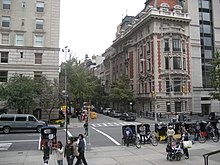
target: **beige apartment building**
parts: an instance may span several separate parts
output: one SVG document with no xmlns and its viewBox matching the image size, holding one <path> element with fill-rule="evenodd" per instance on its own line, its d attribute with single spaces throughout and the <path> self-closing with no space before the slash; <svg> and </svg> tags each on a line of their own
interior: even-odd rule
<svg viewBox="0 0 220 165">
<path fill-rule="evenodd" d="M 42 75 L 46 75 L 48 79 L 52 80 L 59 78 L 59 39 L 60 17 L 60 0 L 0 0 L 0 22 L 1 20 L 0 29 L 0 83 L 6 82 L 15 74 L 28 76 L 33 77 L 38 77 Z"/>
<path fill-rule="evenodd" d="M 60 0 L 16 0 L 0 0 L 1 9 L 0 12 L 1 25 L 0 30 L 0 82 L 7 82 L 13 74 L 24 75 L 33 77 L 37 77 L 43 74 L 47 76 L 50 80 L 58 79 L 59 71 L 59 33 L 60 11 Z"/>
</svg>

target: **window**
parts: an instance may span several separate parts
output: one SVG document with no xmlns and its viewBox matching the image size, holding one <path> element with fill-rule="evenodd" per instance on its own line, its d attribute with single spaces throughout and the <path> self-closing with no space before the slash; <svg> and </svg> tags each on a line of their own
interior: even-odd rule
<svg viewBox="0 0 220 165">
<path fill-rule="evenodd" d="M 212 46 L 212 39 L 209 37 L 204 37 L 203 39 L 205 47 L 206 46 Z"/>
<path fill-rule="evenodd" d="M 11 0 L 4 0 L 2 1 L 3 5 L 3 9 L 10 9 L 11 4 Z"/>
<path fill-rule="evenodd" d="M 42 53 L 35 53 L 35 64 L 42 64 Z"/>
<path fill-rule="evenodd" d="M 23 58 L 23 52 L 20 52 L 20 57 Z"/>
<path fill-rule="evenodd" d="M 4 44 L 9 44 L 9 34 L 3 33 L 2 34 L 1 43 Z"/>
<path fill-rule="evenodd" d="M 170 80 L 169 78 L 166 78 L 166 94 L 169 95 L 171 91 Z"/>
<path fill-rule="evenodd" d="M 42 2 L 38 1 L 36 5 L 36 11 L 39 12 L 44 12 L 44 2 Z"/>
<path fill-rule="evenodd" d="M 213 58 L 212 51 L 213 50 L 204 50 L 205 58 L 208 59 L 212 59 Z"/>
<path fill-rule="evenodd" d="M 181 92 L 181 80 L 179 79 L 174 79 L 174 92 Z"/>
<path fill-rule="evenodd" d="M 209 25 L 203 25 L 205 24 L 201 25 L 201 29 L 202 28 L 201 30 L 200 28 L 201 32 L 205 33 L 209 33 L 207 34 L 211 33 L 211 26 Z"/>
<path fill-rule="evenodd" d="M 26 117 L 16 116 L 16 119 L 14 120 L 19 121 L 26 121 Z"/>
<path fill-rule="evenodd" d="M 12 116 L 2 116 L 0 119 L 0 121 L 14 121 L 14 117 Z"/>
<path fill-rule="evenodd" d="M 22 6 L 24 9 L 25 5 L 25 1 L 22 1 Z"/>
<path fill-rule="evenodd" d="M 181 102 L 175 102 L 175 112 L 181 112 Z"/>
<path fill-rule="evenodd" d="M 32 116 L 28 116 L 28 121 L 36 121 L 36 119 Z"/>
<path fill-rule="evenodd" d="M 37 19 L 36 22 L 36 29 L 43 29 L 43 26 L 44 20 L 40 19 Z"/>
<path fill-rule="evenodd" d="M 165 69 L 169 69 L 169 57 L 165 57 Z"/>
<path fill-rule="evenodd" d="M 186 70 L 186 60 L 184 56 L 183 59 L 183 69 Z"/>
<path fill-rule="evenodd" d="M 179 57 L 173 57 L 173 69 L 181 69 L 181 58 Z"/>
<path fill-rule="evenodd" d="M 166 108 L 167 112 L 171 112 L 171 109 L 170 102 L 166 102 Z"/>
<path fill-rule="evenodd" d="M 173 51 L 180 51 L 181 50 L 180 47 L 180 40 L 178 39 L 173 39 Z"/>
<path fill-rule="evenodd" d="M 24 44 L 24 34 L 16 34 L 16 41 L 15 45 L 19 46 L 23 46 Z"/>
<path fill-rule="evenodd" d="M 7 80 L 8 72 L 6 71 L 0 71 L 0 82 L 7 82 Z"/>
<path fill-rule="evenodd" d="M 41 35 L 35 35 L 35 37 L 34 46 L 41 47 L 43 46 L 43 36 Z"/>
<path fill-rule="evenodd" d="M 164 51 L 170 51 L 169 44 L 169 39 L 164 39 Z"/>
<path fill-rule="evenodd" d="M 8 63 L 8 52 L 1 52 L 1 63 Z"/>
<path fill-rule="evenodd" d="M 42 72 L 38 71 L 35 71 L 34 74 L 34 79 L 38 79 L 38 78 L 42 77 Z"/>
<path fill-rule="evenodd" d="M 203 11 L 202 16 L 202 20 L 206 21 L 210 21 L 210 13 L 204 13 Z"/>
<path fill-rule="evenodd" d="M 2 27 L 9 27 L 10 25 L 10 17 L 8 16 L 2 16 Z"/>
</svg>

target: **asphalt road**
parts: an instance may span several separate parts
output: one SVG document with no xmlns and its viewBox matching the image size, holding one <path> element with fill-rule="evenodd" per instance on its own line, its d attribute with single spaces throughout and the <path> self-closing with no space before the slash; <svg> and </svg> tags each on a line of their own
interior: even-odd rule
<svg viewBox="0 0 220 165">
<path fill-rule="evenodd" d="M 128 122 L 122 121 L 117 118 L 113 118 L 108 116 L 98 114 L 98 115 L 97 119 L 90 120 L 90 137 L 89 135 L 91 146 L 93 147 L 108 146 L 112 146 L 119 145 L 121 144 L 122 132 L 122 125 L 129 124 L 140 124 L 140 122 Z M 17 151 L 37 150 L 39 148 L 39 144 L 40 134 L 33 131 L 23 132 L 17 132 L 19 131 L 8 134 L 4 134 L 0 131 L 0 150 Z M 77 136 L 81 133 L 84 134 L 83 122 L 78 122 L 77 119 L 71 119 L 71 123 L 68 127 L 68 131 L 69 131 L 68 135 Z M 65 141 L 66 133 L 64 128 L 60 128 L 57 124 L 58 129 L 57 134 L 57 138 L 64 143 L 65 143 Z M 88 142 L 88 137 L 87 140 Z"/>
</svg>

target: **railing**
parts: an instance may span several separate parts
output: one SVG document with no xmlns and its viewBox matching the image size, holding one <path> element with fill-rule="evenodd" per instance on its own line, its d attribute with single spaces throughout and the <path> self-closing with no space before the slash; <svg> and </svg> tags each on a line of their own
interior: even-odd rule
<svg viewBox="0 0 220 165">
<path fill-rule="evenodd" d="M 220 153 L 220 150 L 216 150 L 218 151 L 212 151 L 214 152 L 207 153 L 203 155 L 204 159 L 204 161 L 205 165 L 208 165 L 208 160 L 209 156 L 214 155 Z"/>
</svg>

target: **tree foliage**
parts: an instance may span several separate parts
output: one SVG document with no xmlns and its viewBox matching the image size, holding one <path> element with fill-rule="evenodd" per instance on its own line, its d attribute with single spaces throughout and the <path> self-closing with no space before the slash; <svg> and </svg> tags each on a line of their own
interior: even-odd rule
<svg viewBox="0 0 220 165">
<path fill-rule="evenodd" d="M 22 76 L 22 77 L 15 75 L 14 77 L 10 78 L 9 82 L 1 85 L 0 92 L 0 94 L 1 100 L 5 100 L 6 102 L 6 106 L 9 108 L 16 109 L 18 113 L 30 113 L 30 112 L 35 106 L 35 99 L 37 95 L 36 90 L 36 84 L 33 79 L 29 78 L 31 77 Z"/>
<path fill-rule="evenodd" d="M 210 93 L 210 95 L 211 95 L 213 99 L 218 99 L 220 102 L 220 53 L 218 50 L 214 55 L 214 57 L 212 61 L 210 63 L 212 64 L 213 68 L 212 72 L 211 73 L 211 85 L 215 90 L 215 91 Z"/>
<path fill-rule="evenodd" d="M 110 100 L 114 102 L 121 103 L 125 103 L 127 106 L 127 104 L 129 101 L 133 101 L 133 92 L 130 88 L 129 83 L 129 78 L 125 75 L 123 75 L 119 80 L 114 82 L 112 87 L 111 92 L 109 96 Z"/>
<path fill-rule="evenodd" d="M 49 117 L 53 108 L 58 106 L 58 82 L 56 81 L 52 82 L 48 80 L 45 76 L 39 77 L 36 79 L 26 76 L 19 76 L 15 75 L 15 76 L 10 78 L 9 82 L 0 85 L 0 96 L 1 100 L 5 101 L 7 109 L 13 109 L 17 110 L 17 113 L 33 113 L 33 111 L 37 108 L 35 107 L 40 107 L 41 109 L 49 114 Z"/>
<path fill-rule="evenodd" d="M 96 102 L 97 97 L 99 94 L 100 86 L 100 82 L 89 69 L 85 68 L 85 66 L 84 65 L 77 62 L 76 59 L 72 59 L 68 61 L 67 61 L 65 66 L 61 69 L 60 76 L 60 91 L 64 90 L 65 86 L 65 70 L 66 68 L 67 84 L 67 93 L 68 97 L 72 100 L 74 100 L 75 104 L 77 102 L 83 103 L 81 102 L 87 101 Z"/>
</svg>

